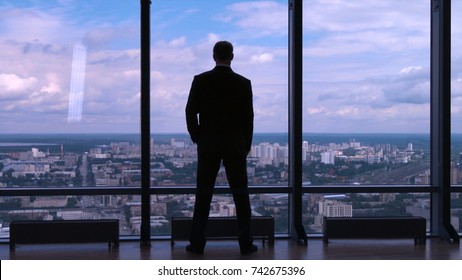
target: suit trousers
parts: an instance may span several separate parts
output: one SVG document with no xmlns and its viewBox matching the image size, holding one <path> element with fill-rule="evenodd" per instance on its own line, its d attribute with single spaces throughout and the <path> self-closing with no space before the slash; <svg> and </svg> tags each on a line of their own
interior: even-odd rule
<svg viewBox="0 0 462 280">
<path fill-rule="evenodd" d="M 240 143 L 227 139 L 213 138 L 201 139 L 198 145 L 197 185 L 195 199 L 195 204 L 193 216 L 193 220 L 190 237 L 190 243 L 198 248 L 204 248 L 206 242 L 205 235 L 206 226 L 208 221 L 212 197 L 217 175 L 222 161 L 223 163 L 228 181 L 233 197 L 236 209 L 239 234 L 238 238 L 240 247 L 245 248 L 249 247 L 252 243 L 252 238 L 250 226 L 251 210 L 248 188 L 248 183 L 246 163 L 246 153 Z"/>
</svg>

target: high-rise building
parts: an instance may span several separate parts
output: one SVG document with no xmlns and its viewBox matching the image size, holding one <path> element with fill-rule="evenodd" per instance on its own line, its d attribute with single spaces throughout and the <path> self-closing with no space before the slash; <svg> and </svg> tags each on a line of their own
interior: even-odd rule
<svg viewBox="0 0 462 280">
<path fill-rule="evenodd" d="M 340 201 L 338 201 L 328 200 L 319 202 L 319 214 L 326 217 L 352 217 L 353 213 L 352 210 L 352 205 L 339 202 Z"/>
<path fill-rule="evenodd" d="M 336 153 L 332 151 L 328 151 L 330 152 L 322 152 L 321 155 L 321 162 L 325 164 L 335 164 L 335 159 Z"/>
<path fill-rule="evenodd" d="M 413 151 L 413 144 L 412 143 L 408 143 L 407 150 L 409 151 Z"/>
</svg>

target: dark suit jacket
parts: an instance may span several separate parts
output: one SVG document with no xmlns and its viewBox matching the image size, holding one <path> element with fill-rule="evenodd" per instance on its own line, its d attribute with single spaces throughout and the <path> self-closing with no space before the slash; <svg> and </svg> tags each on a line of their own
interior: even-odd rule
<svg viewBox="0 0 462 280">
<path fill-rule="evenodd" d="M 231 67 L 223 66 L 216 66 L 213 70 L 205 72 L 194 77 L 186 107 L 186 114 L 187 128 L 193 142 L 200 144 L 201 138 L 214 137 L 223 137 L 223 139 L 235 139 L 242 142 L 244 150 L 247 154 L 250 150 L 252 142 L 254 113 L 251 81 L 244 77 L 232 71 Z"/>
</svg>

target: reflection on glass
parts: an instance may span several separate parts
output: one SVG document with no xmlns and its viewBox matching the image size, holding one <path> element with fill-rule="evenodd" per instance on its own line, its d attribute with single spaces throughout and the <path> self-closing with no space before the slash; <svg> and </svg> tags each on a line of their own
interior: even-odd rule
<svg viewBox="0 0 462 280">
<path fill-rule="evenodd" d="M 85 76 L 86 60 L 86 56 L 87 50 L 85 46 L 79 43 L 74 46 L 71 75 L 71 81 L 69 97 L 69 107 L 68 122 L 80 122 L 82 119 L 82 111 L 84 92 Z"/>
</svg>

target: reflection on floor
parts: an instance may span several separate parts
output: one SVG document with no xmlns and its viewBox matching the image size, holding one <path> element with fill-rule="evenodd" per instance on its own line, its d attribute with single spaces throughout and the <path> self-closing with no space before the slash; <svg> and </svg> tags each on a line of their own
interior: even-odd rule
<svg viewBox="0 0 462 280">
<path fill-rule="evenodd" d="M 0 243 L 0 259 L 5 260 L 10 259 L 81 260 L 141 260 L 145 259 L 164 260 L 184 260 L 188 259 L 207 260 L 224 260 L 228 259 L 237 260 L 243 259 L 264 260 L 362 260 L 370 259 L 377 260 L 404 260 L 443 259 L 462 260 L 462 253 L 459 244 L 449 244 L 437 238 L 429 238 L 426 245 L 414 245 L 414 240 L 410 239 L 396 240 L 331 240 L 328 244 L 324 244 L 320 238 L 308 239 L 308 246 L 298 245 L 295 241 L 286 239 L 277 239 L 273 246 L 257 243 L 259 248 L 258 252 L 247 256 L 240 256 L 237 240 L 230 240 L 208 241 L 204 255 L 193 255 L 185 251 L 186 241 L 177 242 L 172 248 L 169 240 L 153 240 L 150 248 L 142 247 L 138 241 L 123 241 L 117 249 L 109 250 L 107 244 L 103 243 L 87 244 L 56 244 L 34 245 L 17 245 L 16 250 L 10 253 L 8 243 Z"/>
</svg>

